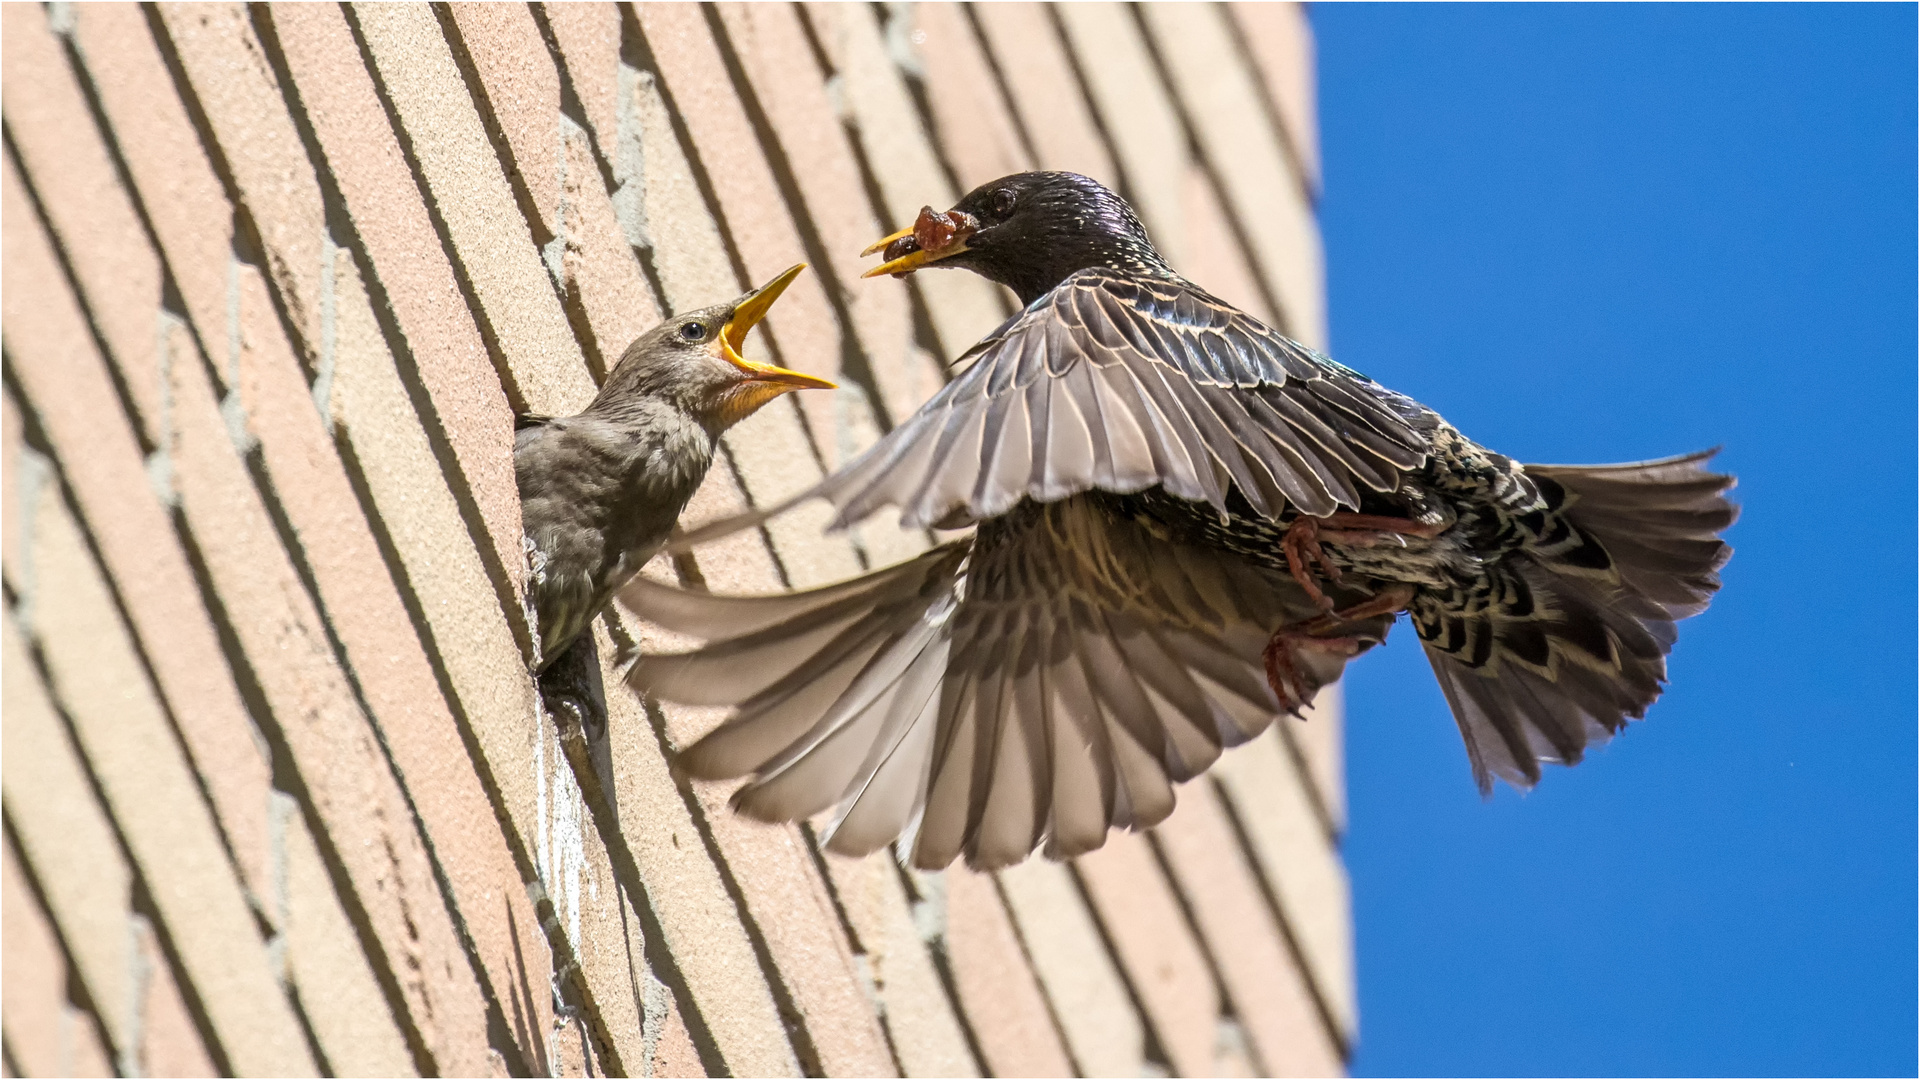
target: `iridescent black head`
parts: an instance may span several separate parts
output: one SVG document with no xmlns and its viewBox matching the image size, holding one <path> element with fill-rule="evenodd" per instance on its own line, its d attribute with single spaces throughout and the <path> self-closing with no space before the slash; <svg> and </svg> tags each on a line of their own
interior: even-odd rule
<svg viewBox="0 0 1920 1080">
<path fill-rule="evenodd" d="M 1153 246 L 1136 214 L 1123 198 L 1089 177 L 1067 172 L 1029 172 L 1007 176 L 975 188 L 944 215 L 926 207 L 914 225 L 869 247 L 867 254 L 884 249 L 887 261 L 866 275 L 909 273 L 924 266 L 963 267 L 1011 288 L 1025 305 L 1032 303 L 1077 270 L 1096 267 L 1153 277 L 1171 276 L 1173 272 Z"/>
</svg>

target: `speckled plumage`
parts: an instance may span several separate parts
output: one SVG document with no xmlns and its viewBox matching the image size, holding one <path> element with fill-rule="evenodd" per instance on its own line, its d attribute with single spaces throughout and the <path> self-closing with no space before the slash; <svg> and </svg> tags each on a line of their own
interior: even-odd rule
<svg viewBox="0 0 1920 1080">
<path fill-rule="evenodd" d="M 739 706 L 739 714 L 688 751 L 689 769 L 704 778 L 753 775 L 735 803 L 754 816 L 787 821 L 838 806 L 827 846 L 855 854 L 909 832 L 916 865 L 1006 866 L 1041 846 L 1061 857 L 1099 846 L 1108 827 L 1145 827 L 1172 809 L 1166 780 L 1187 778 L 1284 711 L 1296 711 L 1406 609 L 1454 711 L 1477 782 L 1536 783 L 1542 761 L 1574 762 L 1658 697 L 1676 620 L 1704 609 L 1729 550 L 1716 536 L 1735 515 L 1704 455 L 1624 466 L 1528 467 L 1470 441 L 1428 408 L 1288 339 L 1174 273 L 1121 198 L 1083 176 L 1031 172 L 983 185 L 930 227 L 888 238 L 884 272 L 961 266 L 1013 288 L 1027 307 L 961 358 L 956 378 L 867 452 L 799 498 L 827 499 L 841 527 L 893 506 L 905 525 L 976 529 L 919 559 L 821 590 L 773 598 L 704 598 L 638 581 L 622 597 L 640 613 L 710 642 L 693 655 L 642 659 L 631 680 L 670 699 Z M 1288 537 L 1322 530 L 1325 565 L 1294 565 Z M 766 519 L 776 508 L 700 533 L 702 539 Z M 761 674 L 743 683 L 716 679 L 749 666 Z"/>
</svg>

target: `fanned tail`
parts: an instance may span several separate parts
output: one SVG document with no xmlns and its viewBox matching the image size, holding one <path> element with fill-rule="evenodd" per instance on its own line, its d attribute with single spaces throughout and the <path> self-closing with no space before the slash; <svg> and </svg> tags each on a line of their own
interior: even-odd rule
<svg viewBox="0 0 1920 1080">
<path fill-rule="evenodd" d="M 1578 763 L 1588 748 L 1605 742 L 1658 699 L 1666 678 L 1666 658 L 1676 639 L 1676 621 L 1704 611 L 1720 584 L 1719 571 L 1733 551 L 1718 535 L 1736 520 L 1738 509 L 1724 494 L 1736 481 L 1704 468 L 1717 449 L 1658 461 L 1606 466 L 1524 466 L 1558 516 L 1570 527 L 1520 551 L 1508 567 L 1505 594 L 1474 615 L 1414 613 L 1431 664 L 1460 726 L 1479 788 L 1489 794 L 1495 775 L 1524 790 L 1539 782 L 1541 762 Z"/>
</svg>

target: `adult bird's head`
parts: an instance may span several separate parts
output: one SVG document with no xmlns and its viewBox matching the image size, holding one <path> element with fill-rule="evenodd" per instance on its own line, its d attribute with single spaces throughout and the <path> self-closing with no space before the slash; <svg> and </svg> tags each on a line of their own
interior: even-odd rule
<svg viewBox="0 0 1920 1080">
<path fill-rule="evenodd" d="M 836 389 L 836 385 L 826 379 L 746 359 L 741 350 L 749 331 L 758 324 L 789 284 L 807 267 L 800 263 L 734 301 L 671 316 L 629 345 L 588 412 L 617 415 L 648 399 L 666 401 L 717 435 L 784 393 L 799 389 Z"/>
<path fill-rule="evenodd" d="M 1012 289 L 1028 305 L 1078 270 L 1096 267 L 1153 277 L 1172 276 L 1172 271 L 1151 243 L 1141 222 L 1125 200 L 1090 177 L 1068 172 L 1030 172 L 1010 175 L 977 187 L 944 214 L 925 207 L 914 224 L 874 243 L 862 255 L 884 252 L 886 260 L 863 276 L 903 275 L 924 267 L 967 268 Z"/>
</svg>

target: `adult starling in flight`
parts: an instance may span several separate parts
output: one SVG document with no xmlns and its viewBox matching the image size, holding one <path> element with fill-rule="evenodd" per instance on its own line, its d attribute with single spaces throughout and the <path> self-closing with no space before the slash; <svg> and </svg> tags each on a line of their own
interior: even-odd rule
<svg viewBox="0 0 1920 1080">
<path fill-rule="evenodd" d="M 748 360 L 740 352 L 747 335 L 805 266 L 801 264 L 731 302 L 670 317 L 631 343 L 591 404 L 581 414 L 563 418 L 528 416 L 516 420 L 515 465 L 529 565 L 528 596 L 537 616 L 541 672 L 555 666 L 614 593 L 662 547 L 682 510 L 706 475 L 720 434 L 780 395 L 799 388 L 834 388 L 828 380 Z"/>
<path fill-rule="evenodd" d="M 632 684 L 669 700 L 739 707 L 736 715 L 683 753 L 684 766 L 698 778 L 753 777 L 734 800 L 750 816 L 789 821 L 837 807 L 827 846 L 850 854 L 874 850 L 905 831 L 915 865 L 1007 866 L 1039 848 L 1063 858 L 1100 846 L 1110 826 L 1148 827 L 1172 810 L 1171 789 L 1287 711 L 1295 712 L 1407 611 L 1451 706 L 1482 792 L 1496 775 L 1523 789 L 1538 781 L 1541 761 L 1576 762 L 1659 696 L 1677 620 L 1705 609 L 1730 550 L 1717 536 L 1736 516 L 1704 453 L 1654 462 L 1594 467 L 1524 466 L 1471 442 L 1429 409 L 1292 341 L 1177 275 L 1156 250 L 1127 202 L 1087 177 L 1027 172 L 990 183 L 878 244 L 888 258 L 873 274 L 962 266 L 1013 289 L 1025 308 L 968 353 L 966 370 L 868 451 L 805 495 L 830 500 L 843 527 L 891 504 L 907 526 L 975 527 L 972 535 L 856 580 L 786 596 L 724 599 L 636 581 L 621 598 L 647 618 L 708 641 L 694 654 L 642 658 Z"/>
</svg>

